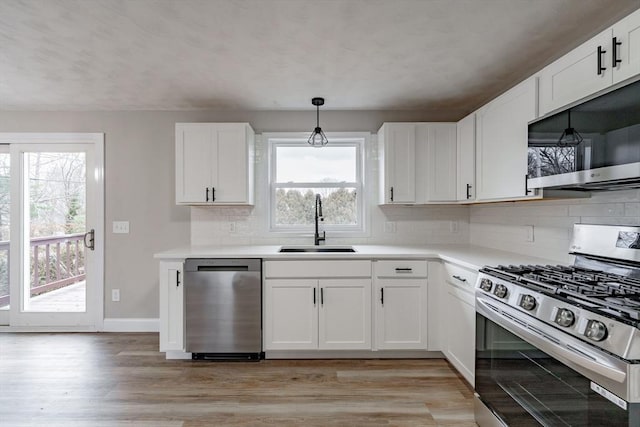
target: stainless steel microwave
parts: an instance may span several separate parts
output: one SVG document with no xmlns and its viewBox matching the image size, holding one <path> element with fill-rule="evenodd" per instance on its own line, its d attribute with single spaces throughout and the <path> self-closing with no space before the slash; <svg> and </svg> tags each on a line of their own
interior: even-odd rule
<svg viewBox="0 0 640 427">
<path fill-rule="evenodd" d="M 528 127 L 528 188 L 575 189 L 584 190 L 640 188 L 640 81 L 628 85 L 555 114 L 530 123 Z"/>
</svg>

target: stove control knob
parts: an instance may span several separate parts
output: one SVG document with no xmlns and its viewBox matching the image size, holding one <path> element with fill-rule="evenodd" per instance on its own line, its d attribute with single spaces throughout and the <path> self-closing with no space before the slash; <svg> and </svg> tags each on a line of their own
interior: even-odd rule
<svg viewBox="0 0 640 427">
<path fill-rule="evenodd" d="M 605 339 L 607 335 L 607 330 L 606 326 L 602 322 L 594 320 L 589 320 L 587 324 L 586 331 L 585 329 L 584 335 L 588 338 L 595 341 L 601 341 Z"/>
<path fill-rule="evenodd" d="M 497 284 L 494 290 L 493 294 L 499 298 L 504 298 L 506 297 L 508 293 L 508 289 L 505 285 L 499 284 Z"/>
<path fill-rule="evenodd" d="M 493 283 L 490 279 L 484 278 L 483 278 L 480 283 L 479 288 L 487 292 L 491 291 L 493 284 Z"/>
<path fill-rule="evenodd" d="M 573 325 L 575 321 L 575 316 L 573 312 L 567 309 L 562 308 L 558 310 L 555 318 L 555 322 L 561 326 L 565 327 L 569 327 Z"/>
<path fill-rule="evenodd" d="M 531 295 L 523 295 L 520 300 L 520 301 L 519 305 L 526 310 L 530 310 L 529 311 L 533 310 L 536 306 L 536 299 Z"/>
</svg>

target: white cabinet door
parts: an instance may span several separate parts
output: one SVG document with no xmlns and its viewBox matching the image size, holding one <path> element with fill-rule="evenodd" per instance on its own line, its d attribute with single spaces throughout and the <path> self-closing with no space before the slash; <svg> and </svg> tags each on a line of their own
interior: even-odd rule
<svg viewBox="0 0 640 427">
<path fill-rule="evenodd" d="M 540 74 L 540 115 L 544 115 L 551 111 L 559 108 L 606 88 L 612 84 L 611 52 L 610 48 L 611 40 L 611 29 L 607 29 L 543 69 Z M 599 63 L 602 69 L 598 72 Z"/>
<path fill-rule="evenodd" d="M 376 287 L 374 296 L 376 311 L 375 327 L 376 331 L 376 348 L 381 349 L 427 349 L 427 279 L 396 279 L 376 278 Z"/>
<path fill-rule="evenodd" d="M 613 55 L 611 56 L 612 60 L 610 65 L 614 67 L 613 74 L 613 82 L 614 84 L 625 80 L 640 74 L 640 9 L 613 25 L 613 36 L 619 44 L 614 47 L 612 38 L 611 49 L 616 51 L 616 58 L 622 62 L 613 63 Z"/>
<path fill-rule="evenodd" d="M 415 159 L 416 127 L 415 123 L 385 123 L 378 132 L 381 183 L 380 204 L 397 203 L 415 203 L 416 198 L 415 191 Z"/>
<path fill-rule="evenodd" d="M 456 201 L 456 154 L 457 149 L 456 144 L 456 123 L 428 123 L 428 137 L 427 141 L 428 149 L 428 157 L 425 162 L 428 166 L 427 179 L 427 202 L 437 202 Z"/>
<path fill-rule="evenodd" d="M 476 199 L 481 200 L 510 199 L 526 197 L 527 154 L 528 138 L 528 122 L 536 118 L 536 79 L 532 77 L 492 101 L 477 112 L 476 119 L 476 164 L 477 168 L 476 181 L 477 188 Z"/>
<path fill-rule="evenodd" d="M 253 147 L 253 133 L 247 125 L 241 124 L 218 125 L 214 132 L 217 148 L 217 173 L 214 173 L 213 194 L 214 203 L 253 204 L 253 176 L 252 172 L 253 155 L 251 147 Z"/>
<path fill-rule="evenodd" d="M 182 262 L 166 261 L 160 262 L 160 299 L 159 315 L 160 319 L 159 337 L 160 351 L 164 352 L 173 350 L 184 351 L 184 297 L 182 276 L 183 266 Z"/>
<path fill-rule="evenodd" d="M 475 129 L 476 131 L 475 112 L 457 122 L 457 163 L 456 170 L 457 174 L 456 185 L 457 189 L 456 194 L 457 201 L 467 201 L 474 200 L 475 196 Z"/>
<path fill-rule="evenodd" d="M 445 353 L 450 362 L 465 378 L 473 387 L 474 384 L 475 362 L 475 309 L 474 305 L 470 304 L 470 298 L 472 299 L 474 295 L 467 295 L 455 287 L 448 285 L 446 323 L 448 331 L 447 346 Z"/>
<path fill-rule="evenodd" d="M 176 123 L 176 203 L 193 205 L 238 204 L 253 205 L 254 133 L 248 123 Z"/>
<path fill-rule="evenodd" d="M 266 279 L 265 284 L 265 322 L 264 327 L 265 339 L 264 346 L 265 350 L 299 350 L 318 349 L 318 310 L 319 298 L 316 279 Z"/>
<path fill-rule="evenodd" d="M 176 203 L 180 204 L 197 203 L 205 203 L 210 200 L 211 194 L 209 194 L 213 181 L 213 175 L 212 162 L 216 161 L 214 154 L 216 150 L 212 127 L 207 123 L 190 123 L 188 124 L 176 124 Z"/>
<path fill-rule="evenodd" d="M 319 329 L 318 348 L 323 349 L 371 349 L 371 279 L 324 279 L 319 281 L 320 298 L 319 319 Z"/>
</svg>

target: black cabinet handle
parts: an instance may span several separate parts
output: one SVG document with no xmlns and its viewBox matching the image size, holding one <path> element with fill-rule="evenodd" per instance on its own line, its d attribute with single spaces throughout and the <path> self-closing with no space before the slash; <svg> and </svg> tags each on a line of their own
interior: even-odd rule
<svg viewBox="0 0 640 427">
<path fill-rule="evenodd" d="M 466 184 L 466 199 L 470 199 L 471 198 L 471 194 L 470 191 L 472 187 L 471 184 Z"/>
<path fill-rule="evenodd" d="M 601 76 L 606 69 L 607 68 L 603 66 L 603 56 L 606 52 L 606 51 L 602 49 L 602 46 L 598 46 L 597 53 L 597 74 Z"/>
<path fill-rule="evenodd" d="M 212 187 L 211 190 L 212 196 L 212 200 L 210 201 L 215 202 L 215 187 Z"/>
<path fill-rule="evenodd" d="M 395 271 L 398 273 L 410 273 L 412 272 L 412 268 L 395 268 Z"/>
<path fill-rule="evenodd" d="M 393 187 L 390 187 L 390 199 L 392 203 L 394 200 L 394 191 Z"/>
<path fill-rule="evenodd" d="M 324 302 L 323 293 L 323 288 L 320 288 L 320 298 L 321 304 L 322 306 Z"/>
<path fill-rule="evenodd" d="M 621 46 L 622 42 L 618 41 L 617 37 L 613 37 L 612 42 L 612 68 L 616 68 L 618 64 L 622 62 L 622 60 L 618 58 L 618 46 Z"/>
<path fill-rule="evenodd" d="M 207 186 L 206 191 L 206 202 L 210 201 L 209 200 L 209 189 Z"/>
<path fill-rule="evenodd" d="M 528 180 L 529 176 L 527 173 L 525 176 L 525 195 L 530 195 L 528 194 L 532 193 L 532 190 L 528 189 Z"/>
<path fill-rule="evenodd" d="M 180 281 L 180 270 L 177 270 L 176 273 L 176 287 L 178 287 L 179 286 L 181 282 Z"/>
<path fill-rule="evenodd" d="M 459 276 L 453 275 L 453 278 L 458 280 L 462 282 L 466 282 L 468 280 L 465 278 L 463 278 Z"/>
<path fill-rule="evenodd" d="M 381 288 L 381 299 L 380 299 L 382 307 L 384 304 L 384 288 Z"/>
<path fill-rule="evenodd" d="M 316 288 L 313 288 L 313 304 L 315 307 L 316 303 Z"/>
</svg>

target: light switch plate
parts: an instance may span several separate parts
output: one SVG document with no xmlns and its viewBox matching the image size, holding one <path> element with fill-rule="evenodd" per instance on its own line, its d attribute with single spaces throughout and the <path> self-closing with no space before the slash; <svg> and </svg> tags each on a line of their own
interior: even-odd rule
<svg viewBox="0 0 640 427">
<path fill-rule="evenodd" d="M 118 289 L 112 289 L 112 301 L 115 302 L 119 302 L 120 300 L 120 290 Z"/>
<path fill-rule="evenodd" d="M 384 225 L 384 229 L 385 233 L 396 233 L 396 222 L 392 221 L 386 221 Z"/>
<path fill-rule="evenodd" d="M 129 232 L 129 221 L 113 221 L 113 233 L 120 234 L 128 234 Z"/>
</svg>

